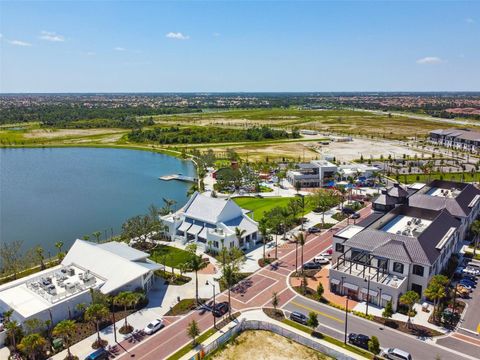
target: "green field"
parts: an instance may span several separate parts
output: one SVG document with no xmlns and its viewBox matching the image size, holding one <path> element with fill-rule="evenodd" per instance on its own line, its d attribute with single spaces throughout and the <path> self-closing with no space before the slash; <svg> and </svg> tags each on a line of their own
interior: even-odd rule
<svg viewBox="0 0 480 360">
<path fill-rule="evenodd" d="M 150 257 L 150 259 L 158 263 L 163 264 L 170 267 L 179 268 L 180 264 L 184 264 L 190 261 L 192 255 L 187 251 L 173 247 L 165 245 L 158 245 L 155 249 Z"/>
<path fill-rule="evenodd" d="M 241 207 L 245 209 L 253 211 L 253 217 L 255 221 L 261 220 L 264 216 L 265 212 L 269 211 L 273 208 L 277 206 L 286 207 L 293 198 L 281 197 L 255 198 L 256 197 L 237 197 L 232 199 Z M 307 203 L 306 206 L 306 213 L 310 212 L 314 208 Z"/>
<path fill-rule="evenodd" d="M 473 174 L 469 172 L 445 173 L 436 172 L 429 175 L 423 174 L 398 174 L 398 181 L 404 183 L 409 184 L 417 182 L 427 183 L 427 182 L 439 179 L 455 181 L 459 181 L 474 182 L 479 181 L 480 177 L 479 171 Z M 392 175 L 389 177 L 396 179 L 397 177 L 396 175 Z"/>
</svg>

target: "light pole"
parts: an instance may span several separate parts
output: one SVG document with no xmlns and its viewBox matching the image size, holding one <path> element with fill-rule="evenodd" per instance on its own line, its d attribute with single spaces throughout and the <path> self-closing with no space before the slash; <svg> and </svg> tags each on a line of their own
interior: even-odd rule
<svg viewBox="0 0 480 360">
<path fill-rule="evenodd" d="M 346 278 L 345 276 L 341 276 L 341 280 L 342 280 L 341 284 L 342 288 L 342 294 L 343 296 L 345 292 L 344 285 L 344 279 Z"/>
<path fill-rule="evenodd" d="M 214 323 L 214 328 L 216 328 L 216 318 L 214 313 L 215 305 L 215 284 L 213 282 L 211 283 L 210 284 L 208 280 L 206 281 L 206 285 L 212 285 L 213 289 L 213 303 L 212 312 Z"/>
<path fill-rule="evenodd" d="M 379 300 L 378 304 L 381 309 L 382 305 L 381 302 L 382 304 L 381 297 L 382 289 L 381 287 L 377 287 L 377 288 L 379 291 Z"/>
<path fill-rule="evenodd" d="M 367 282 L 367 295 L 366 310 L 365 315 L 368 316 L 369 299 L 370 287 L 370 282 L 371 278 L 369 275 L 368 279 L 369 280 L 365 279 L 363 280 Z"/>
<path fill-rule="evenodd" d="M 347 295 L 346 299 L 345 316 L 345 321 L 344 340 L 344 344 L 348 343 L 347 342 L 347 337 L 348 319 L 348 302 L 349 298 Z"/>
</svg>

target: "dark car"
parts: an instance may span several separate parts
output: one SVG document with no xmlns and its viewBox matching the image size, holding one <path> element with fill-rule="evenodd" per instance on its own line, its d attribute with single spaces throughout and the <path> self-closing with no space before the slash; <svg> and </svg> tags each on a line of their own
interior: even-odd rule
<svg viewBox="0 0 480 360">
<path fill-rule="evenodd" d="M 87 356 L 85 359 L 86 360 L 104 360 L 109 358 L 109 354 L 104 348 L 100 348 L 95 351 Z"/>
<path fill-rule="evenodd" d="M 290 319 L 301 324 L 304 324 L 304 326 L 307 322 L 307 317 L 303 314 L 295 311 L 290 314 Z"/>
<path fill-rule="evenodd" d="M 476 283 L 470 280 L 463 278 L 465 279 L 460 280 L 459 283 L 459 284 L 464 285 L 464 284 L 469 286 L 472 287 L 476 287 Z"/>
<path fill-rule="evenodd" d="M 360 214 L 356 212 L 357 213 L 355 213 L 351 215 L 351 219 L 358 219 L 360 218 Z"/>
<path fill-rule="evenodd" d="M 308 228 L 307 232 L 311 234 L 320 232 L 322 230 L 316 227 L 311 227 L 309 228 Z"/>
<path fill-rule="evenodd" d="M 355 210 L 352 210 L 354 209 L 348 207 L 344 207 L 342 210 L 343 213 L 348 215 L 352 215 L 355 214 Z"/>
<path fill-rule="evenodd" d="M 308 262 L 303 265 L 303 268 L 307 270 L 310 269 L 321 269 L 322 265 L 316 262 L 315 262 L 311 261 L 313 262 Z"/>
<path fill-rule="evenodd" d="M 229 306 L 228 302 L 222 302 L 216 304 L 213 309 L 212 312 L 215 317 L 220 317 L 224 315 L 228 312 L 229 308 Z"/>
<path fill-rule="evenodd" d="M 464 279 L 471 281 L 476 283 L 477 282 L 477 278 L 475 276 L 469 275 L 464 275 L 463 278 Z"/>
<path fill-rule="evenodd" d="M 348 341 L 349 343 L 354 345 L 368 350 L 368 341 L 371 339 L 367 336 L 362 334 L 358 334 L 352 333 L 348 335 Z"/>
</svg>

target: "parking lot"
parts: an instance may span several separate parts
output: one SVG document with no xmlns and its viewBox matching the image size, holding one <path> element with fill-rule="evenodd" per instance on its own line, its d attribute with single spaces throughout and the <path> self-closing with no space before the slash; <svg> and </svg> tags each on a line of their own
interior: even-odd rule
<svg viewBox="0 0 480 360">
<path fill-rule="evenodd" d="M 470 294 L 470 297 L 466 299 L 462 299 L 467 305 L 464 316 L 459 325 L 459 328 L 466 331 L 470 333 L 473 332 L 477 334 L 480 332 L 480 285 L 477 285 Z M 471 265 L 478 265 L 480 269 L 480 262 L 476 262 Z"/>
</svg>

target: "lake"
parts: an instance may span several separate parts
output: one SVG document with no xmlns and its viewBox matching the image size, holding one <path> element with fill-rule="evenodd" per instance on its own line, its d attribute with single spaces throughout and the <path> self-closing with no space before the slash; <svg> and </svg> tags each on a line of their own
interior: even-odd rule
<svg viewBox="0 0 480 360">
<path fill-rule="evenodd" d="M 47 255 L 56 253 L 54 245 L 58 240 L 64 242 L 67 248 L 78 238 L 88 234 L 93 239 L 92 232 L 102 231 L 102 240 L 106 231 L 109 238 L 112 228 L 115 235 L 120 232 L 122 223 L 131 216 L 147 213 L 149 205 L 163 206 L 162 197 L 177 200 L 177 209 L 187 201 L 186 193 L 191 184 L 177 181 L 162 181 L 157 178 L 162 175 L 180 173 L 195 177 L 195 168 L 193 163 L 165 155 L 146 151 L 100 148 L 29 148 L 27 149 L 0 149 L 0 242 L 22 240 L 25 249 L 39 245 L 45 248 Z"/>
</svg>

